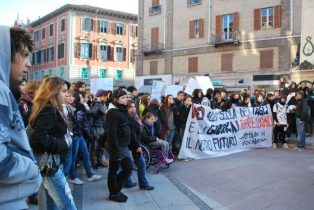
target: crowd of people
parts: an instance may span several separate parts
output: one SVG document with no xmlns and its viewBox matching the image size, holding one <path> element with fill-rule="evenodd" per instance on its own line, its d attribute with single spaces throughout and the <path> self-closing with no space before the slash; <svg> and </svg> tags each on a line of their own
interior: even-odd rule
<svg viewBox="0 0 314 210">
<path fill-rule="evenodd" d="M 134 188 L 137 184 L 131 180 L 131 173 L 133 169 L 133 164 L 137 166 L 138 187 L 142 190 L 154 190 L 154 186 L 149 185 L 146 175 L 146 165 L 142 152 L 141 143 L 145 144 L 152 148 L 161 150 L 165 157 L 165 162 L 170 165 L 174 160 L 168 156 L 170 150 L 177 154 L 180 149 L 187 120 L 192 104 L 199 104 L 223 111 L 237 106 L 248 107 L 262 106 L 269 104 L 272 110 L 274 122 L 273 139 L 273 148 L 277 147 L 278 141 L 282 141 L 283 147 L 288 148 L 286 138 L 296 133 L 300 141 L 295 150 L 302 151 L 305 146 L 305 136 L 313 134 L 313 120 L 314 116 L 313 89 L 302 82 L 298 85 L 294 82 L 289 83 L 285 78 L 281 78 L 279 88 L 272 93 L 268 92 L 261 88 L 257 89 L 251 94 L 244 89 L 240 92 L 229 92 L 224 89 L 208 89 L 206 93 L 196 88 L 190 96 L 183 91 L 179 91 L 176 96 L 168 95 L 159 100 L 150 98 L 149 94 L 138 94 L 136 87 L 132 86 L 119 88 L 113 91 L 98 90 L 95 95 L 88 94 L 85 83 L 81 81 L 70 84 L 67 80 L 55 76 L 45 77 L 40 81 L 36 80 L 27 81 L 23 79 L 30 65 L 29 54 L 34 46 L 30 36 L 23 30 L 14 28 L 0 27 L 0 56 L 0 96 L 0 182 L 1 188 L 0 209 L 27 209 L 25 198 L 31 203 L 38 203 L 38 192 L 40 185 L 43 189 L 47 209 L 76 209 L 68 182 L 77 185 L 84 184 L 84 181 L 78 178 L 76 172 L 79 163 L 83 165 L 88 182 L 99 181 L 102 176 L 96 173 L 98 168 L 109 167 L 107 182 L 110 200 L 118 202 L 126 202 L 128 198 L 125 194 L 121 192 L 123 188 Z"/>
</svg>

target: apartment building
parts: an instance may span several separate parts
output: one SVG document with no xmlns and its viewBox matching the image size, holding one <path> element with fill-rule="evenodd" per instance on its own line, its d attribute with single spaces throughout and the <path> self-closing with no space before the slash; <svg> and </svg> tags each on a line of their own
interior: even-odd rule
<svg viewBox="0 0 314 210">
<path fill-rule="evenodd" d="M 80 80 L 89 84 L 91 78 L 114 78 L 114 86 L 133 84 L 135 72 L 135 57 L 137 49 L 137 15 L 85 5 L 77 5 L 67 4 L 60 8 L 31 23 L 33 30 L 33 37 L 35 45 L 33 53 L 32 66 L 32 76 L 36 79 L 40 79 L 47 75 L 52 76 L 59 76 L 72 82 Z"/>
<path fill-rule="evenodd" d="M 300 41 L 301 27 L 301 15 L 302 1 L 296 0 L 236 0 L 230 1 L 224 0 L 139 0 L 139 42 L 136 72 L 138 76 L 155 75 L 172 75 L 173 84 L 179 82 L 185 85 L 189 77 L 196 75 L 209 75 L 214 85 L 227 87 L 229 90 L 244 87 L 262 86 L 270 90 L 276 87 L 277 78 L 281 75 L 287 75 L 295 58 Z"/>
</svg>

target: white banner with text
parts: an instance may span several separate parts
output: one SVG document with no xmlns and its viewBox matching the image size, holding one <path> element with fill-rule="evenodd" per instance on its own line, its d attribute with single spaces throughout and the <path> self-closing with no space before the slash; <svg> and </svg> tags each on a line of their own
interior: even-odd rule
<svg viewBox="0 0 314 210">
<path fill-rule="evenodd" d="M 223 156 L 256 148 L 267 148 L 272 146 L 272 138 L 273 120 L 271 110 L 269 105 L 265 106 L 255 107 L 250 108 L 246 107 L 237 107 L 223 111 L 204 106 L 194 104 L 190 111 L 185 130 L 181 148 L 179 154 L 179 158 L 188 158 L 199 159 L 213 157 Z"/>
</svg>

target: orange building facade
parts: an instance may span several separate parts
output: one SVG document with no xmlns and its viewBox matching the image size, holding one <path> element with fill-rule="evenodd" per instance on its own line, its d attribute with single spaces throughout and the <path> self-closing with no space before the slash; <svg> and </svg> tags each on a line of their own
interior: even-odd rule
<svg viewBox="0 0 314 210">
<path fill-rule="evenodd" d="M 30 77 L 36 79 L 40 79 L 47 75 L 50 76 L 59 76 L 71 82 L 83 81 L 88 85 L 91 78 L 114 78 L 114 86 L 127 85 L 133 84 L 135 73 L 135 59 L 137 51 L 137 15 L 100 8 L 86 5 L 72 5 L 68 4 L 31 23 L 33 31 L 34 47 L 32 59 L 32 69 Z"/>
</svg>

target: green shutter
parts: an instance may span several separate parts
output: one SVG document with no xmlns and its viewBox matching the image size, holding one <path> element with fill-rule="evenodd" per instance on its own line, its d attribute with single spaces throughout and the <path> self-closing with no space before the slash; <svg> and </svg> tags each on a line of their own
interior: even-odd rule
<svg viewBox="0 0 314 210">
<path fill-rule="evenodd" d="M 115 79 L 118 80 L 122 80 L 122 70 L 116 70 L 116 72 Z"/>
<path fill-rule="evenodd" d="M 106 78 L 106 69 L 99 69 L 99 78 Z"/>
<path fill-rule="evenodd" d="M 88 69 L 86 68 L 82 68 L 80 74 L 80 78 L 84 79 L 88 79 Z"/>
<path fill-rule="evenodd" d="M 64 75 L 64 68 L 62 68 L 64 67 L 60 68 L 60 77 L 62 77 L 63 79 Z"/>
</svg>

